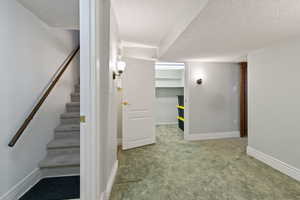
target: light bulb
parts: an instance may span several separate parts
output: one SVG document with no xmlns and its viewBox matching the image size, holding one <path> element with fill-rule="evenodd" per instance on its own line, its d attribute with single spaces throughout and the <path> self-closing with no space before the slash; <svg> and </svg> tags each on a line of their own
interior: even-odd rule
<svg viewBox="0 0 300 200">
<path fill-rule="evenodd" d="M 118 61 L 117 66 L 117 70 L 120 72 L 124 72 L 124 71 L 126 67 L 126 62 L 122 61 Z"/>
</svg>

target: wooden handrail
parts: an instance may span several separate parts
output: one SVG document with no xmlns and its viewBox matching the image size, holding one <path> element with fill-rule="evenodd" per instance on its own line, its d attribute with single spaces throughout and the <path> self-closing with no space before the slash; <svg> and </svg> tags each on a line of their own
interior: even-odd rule
<svg viewBox="0 0 300 200">
<path fill-rule="evenodd" d="M 78 46 L 77 48 L 73 50 L 70 54 L 65 60 L 59 68 L 60 69 L 61 69 L 49 84 L 49 85 L 38 102 L 34 107 L 30 114 L 27 117 L 19 129 L 9 143 L 8 146 L 11 147 L 15 146 L 15 145 L 19 139 L 22 135 L 24 131 L 28 126 L 33 118 L 49 95 L 52 90 L 55 86 L 63 74 L 66 70 L 73 59 L 76 55 L 80 48 Z"/>
</svg>

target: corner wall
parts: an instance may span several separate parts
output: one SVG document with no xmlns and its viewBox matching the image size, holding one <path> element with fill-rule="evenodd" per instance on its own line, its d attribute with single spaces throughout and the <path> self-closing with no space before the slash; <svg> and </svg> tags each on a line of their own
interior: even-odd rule
<svg viewBox="0 0 300 200">
<path fill-rule="evenodd" d="M 0 23 L 1 27 L 0 34 L 1 41 L 0 52 L 0 86 L 1 96 L 0 103 L 1 109 L 0 118 L 1 122 L 0 151 L 1 160 L 0 165 L 0 199 L 12 194 L 16 191 L 10 189 L 32 172 L 38 168 L 38 163 L 43 159 L 46 154 L 46 145 L 54 136 L 54 128 L 59 124 L 60 116 L 65 110 L 65 103 L 70 101 L 70 95 L 74 88 L 74 84 L 78 81 L 78 59 L 74 61 L 52 92 L 17 144 L 14 148 L 8 148 L 8 143 L 25 119 L 26 115 L 30 112 L 38 98 L 60 65 L 69 54 L 78 44 L 78 33 L 71 31 L 64 31 L 50 28 L 15 1 L 7 0 L 0 1 Z M 9 196 L 16 200 L 16 196 Z"/>
<path fill-rule="evenodd" d="M 185 118 L 189 120 L 189 124 L 186 129 L 187 133 L 186 136 L 188 140 L 194 140 L 222 138 L 229 137 L 239 137 L 239 64 L 233 63 L 206 63 L 204 62 L 200 63 L 193 62 L 195 63 L 187 63 L 187 73 L 186 90 L 185 95 L 189 95 L 185 97 L 189 102 L 187 109 L 189 109 L 185 114 Z M 203 79 L 202 85 L 197 85 L 195 81 L 199 78 Z"/>
<path fill-rule="evenodd" d="M 249 147 L 264 154 L 272 157 L 282 162 L 286 165 L 292 166 L 298 169 L 298 177 L 300 181 L 300 161 L 299 157 L 300 153 L 299 143 L 300 139 L 300 125 L 299 121 L 300 111 L 300 95 L 299 91 L 300 87 L 299 79 L 300 71 L 299 63 L 300 41 L 300 37 L 284 42 L 278 44 L 249 54 L 248 59 L 248 66 L 249 94 L 248 98 L 249 112 L 248 116 L 249 120 Z"/>
</svg>

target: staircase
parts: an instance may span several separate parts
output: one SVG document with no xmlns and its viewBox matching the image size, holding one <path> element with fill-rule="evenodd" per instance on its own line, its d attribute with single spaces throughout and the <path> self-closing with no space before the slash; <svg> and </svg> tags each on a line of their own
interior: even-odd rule
<svg viewBox="0 0 300 200">
<path fill-rule="evenodd" d="M 47 145 L 47 149 L 48 153 L 45 159 L 41 161 L 39 165 L 43 176 L 49 176 L 74 175 L 78 175 L 80 171 L 80 107 L 80 86 L 78 83 L 75 87 L 74 93 L 71 94 L 71 102 L 66 104 L 66 112 L 61 115 L 60 119 L 61 123 L 55 130 L 55 135 L 54 139 Z"/>
</svg>

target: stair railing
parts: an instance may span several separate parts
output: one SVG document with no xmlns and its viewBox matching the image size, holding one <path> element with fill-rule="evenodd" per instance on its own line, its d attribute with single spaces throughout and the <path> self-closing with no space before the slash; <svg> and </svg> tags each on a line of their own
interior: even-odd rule
<svg viewBox="0 0 300 200">
<path fill-rule="evenodd" d="M 8 145 L 10 147 L 14 147 L 15 145 L 18 141 L 36 114 L 45 101 L 64 73 L 76 55 L 80 48 L 81 47 L 78 47 L 72 51 L 64 61 L 59 68 L 55 74 L 52 80 L 48 85 L 41 96 L 41 97 L 36 104 L 32 110 L 23 123 L 14 136 L 11 140 Z"/>
</svg>

